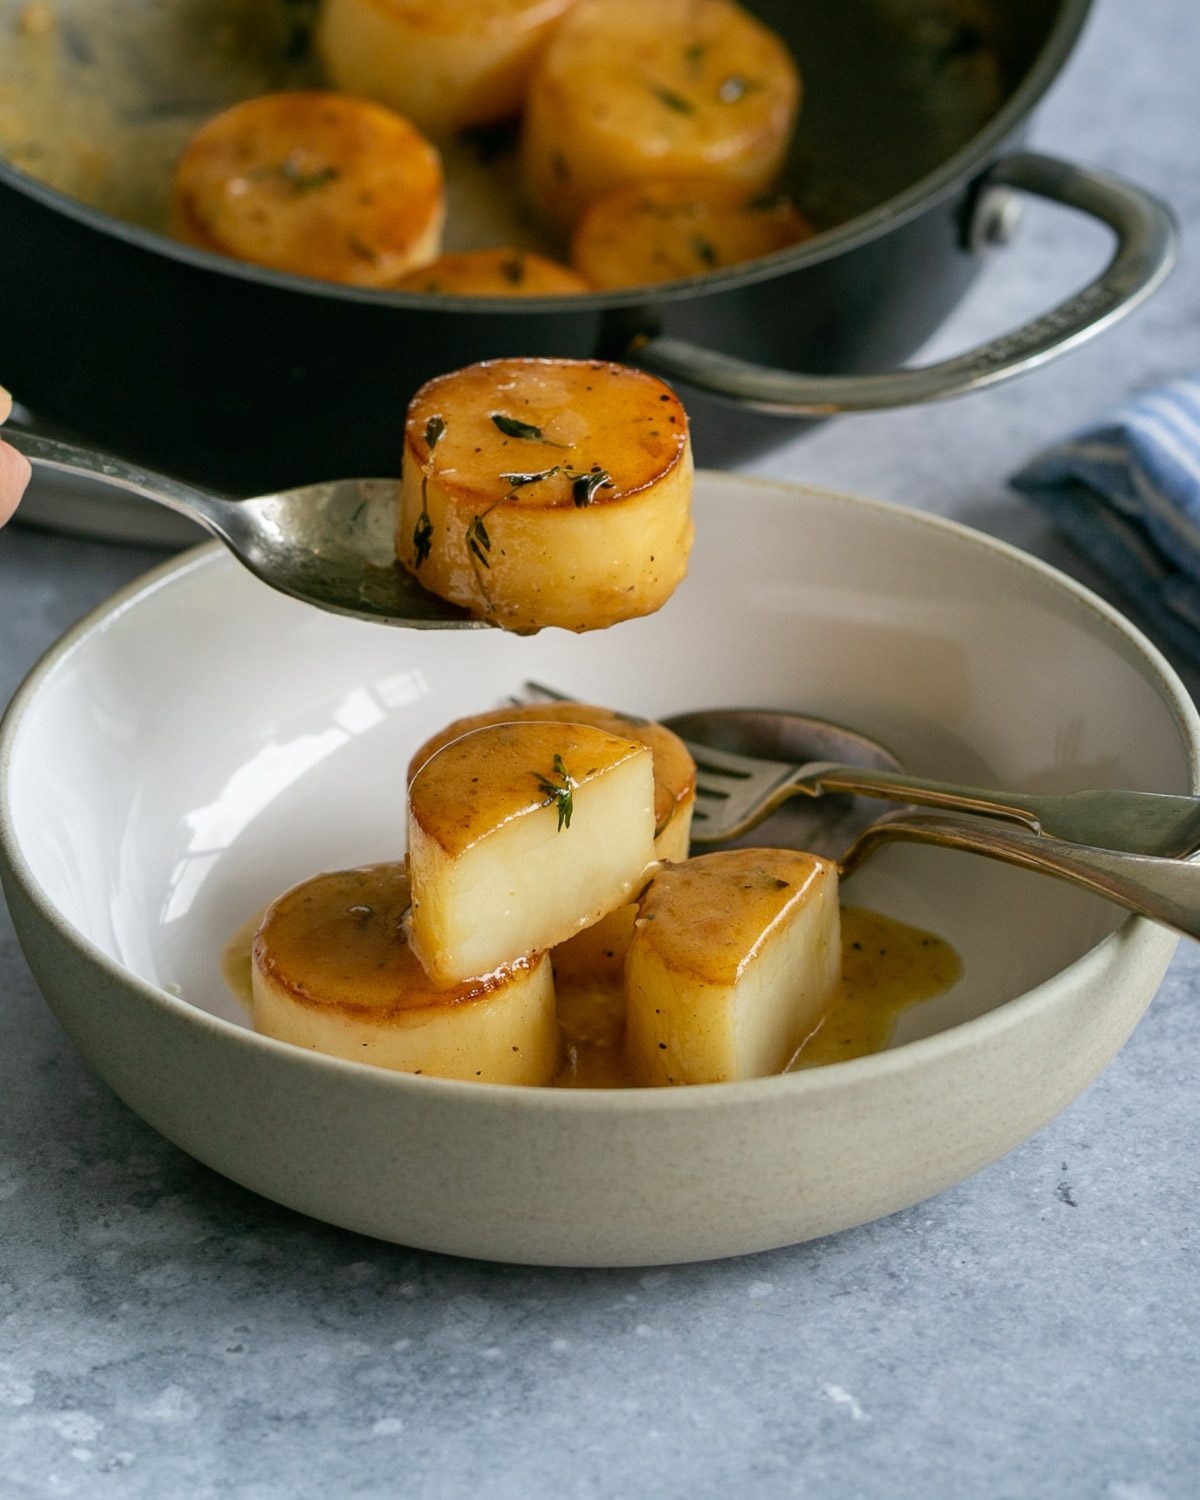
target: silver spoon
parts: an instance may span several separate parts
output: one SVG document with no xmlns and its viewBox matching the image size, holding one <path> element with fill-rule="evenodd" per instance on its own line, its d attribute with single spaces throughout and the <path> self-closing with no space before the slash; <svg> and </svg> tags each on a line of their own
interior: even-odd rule
<svg viewBox="0 0 1200 1500">
<path fill-rule="evenodd" d="M 778 810 L 771 841 L 812 851 L 836 860 L 845 876 L 860 866 L 885 843 L 896 841 L 923 842 L 974 853 L 1066 880 L 1194 938 L 1200 939 L 1200 862 L 1118 851 L 1054 838 L 995 820 L 921 813 L 905 808 L 880 818 L 877 804 L 866 797 L 831 796 L 793 798 Z M 898 770 L 898 762 L 882 746 L 841 726 L 787 712 L 718 710 L 664 718 L 661 722 L 694 742 L 702 731 L 745 756 L 760 755 L 800 762 L 831 757 L 884 772 Z M 755 840 L 745 833 L 731 842 L 750 843 Z"/>
<path fill-rule="evenodd" d="M 283 593 L 328 611 L 380 623 L 415 628 L 491 628 L 428 591 L 396 561 L 394 544 L 398 480 L 356 479 L 326 481 L 247 499 L 223 497 L 97 451 L 20 430 L 6 430 L 4 437 L 38 468 L 106 482 L 192 518 L 219 540 L 260 580 Z"/>
</svg>

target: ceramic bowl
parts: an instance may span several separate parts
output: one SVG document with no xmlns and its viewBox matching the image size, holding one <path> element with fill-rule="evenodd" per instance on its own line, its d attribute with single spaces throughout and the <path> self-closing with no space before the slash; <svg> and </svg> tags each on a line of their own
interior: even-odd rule
<svg viewBox="0 0 1200 1500">
<path fill-rule="evenodd" d="M 792 708 L 854 725 L 884 742 L 913 771 L 1047 791 L 1113 784 L 1176 792 L 1196 789 L 1200 724 L 1183 688 L 1154 648 L 1112 609 L 1045 565 L 962 527 L 879 503 L 793 486 L 706 474 L 697 482 L 697 543 L 689 579 L 659 615 L 592 635 L 400 632 L 326 616 L 271 593 L 212 547 L 162 567 L 94 613 L 48 654 L 10 705 L 0 744 L 0 840 L 5 888 L 25 954 L 52 1008 L 83 1055 L 124 1101 L 182 1149 L 249 1188 L 323 1220 L 416 1247 L 519 1262 L 586 1265 L 678 1262 L 778 1247 L 884 1215 L 956 1183 L 1029 1136 L 1079 1093 L 1116 1052 L 1151 999 L 1176 943 L 1171 933 L 1062 884 L 966 854 L 914 847 L 889 848 L 850 883 L 850 899 L 938 931 L 959 948 L 965 973 L 951 991 L 907 1012 L 886 1052 L 826 1068 L 739 1084 L 612 1092 L 519 1089 L 400 1075 L 309 1053 L 256 1035 L 221 979 L 219 956 L 231 933 L 283 888 L 318 870 L 398 856 L 404 845 L 404 765 L 418 741 L 456 715 L 495 704 L 531 677 L 591 699 L 650 714 L 714 705 Z"/>
</svg>

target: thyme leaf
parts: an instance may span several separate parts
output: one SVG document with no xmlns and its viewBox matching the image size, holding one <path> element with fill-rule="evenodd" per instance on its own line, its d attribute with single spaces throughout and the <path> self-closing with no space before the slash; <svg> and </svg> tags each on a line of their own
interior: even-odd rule
<svg viewBox="0 0 1200 1500">
<path fill-rule="evenodd" d="M 716 249 L 712 242 L 706 237 L 701 235 L 694 235 L 691 240 L 692 249 L 702 263 L 708 268 L 715 268 L 718 264 L 719 257 Z"/>
<path fill-rule="evenodd" d="M 573 810 L 573 791 L 577 783 L 568 773 L 560 754 L 556 753 L 553 758 L 553 769 L 549 777 L 533 772 L 538 787 L 547 799 L 543 806 L 557 805 L 557 832 L 570 827 Z"/>
<path fill-rule="evenodd" d="M 561 465 L 554 465 L 542 471 L 525 473 L 500 473 L 499 478 L 510 486 L 514 490 L 548 479 L 560 472 Z"/>
<path fill-rule="evenodd" d="M 491 545 L 491 540 L 486 528 L 482 515 L 476 515 L 468 527 L 466 534 L 467 547 L 484 567 L 490 568 L 490 562 L 487 555 L 490 551 Z"/>
<path fill-rule="evenodd" d="M 415 551 L 415 568 L 419 569 L 430 555 L 432 538 L 434 529 L 426 507 L 423 500 L 423 507 L 413 531 L 412 538 Z"/>
<path fill-rule="evenodd" d="M 431 415 L 426 424 L 424 436 L 428 449 L 431 453 L 445 432 L 446 424 L 444 419 L 440 414 Z"/>
<path fill-rule="evenodd" d="M 591 503 L 599 489 L 603 487 L 613 488 L 612 477 L 608 471 L 596 465 L 590 471 L 576 474 L 572 481 L 572 496 L 574 504 L 577 508 L 583 508 Z"/>
<path fill-rule="evenodd" d="M 562 447 L 567 445 L 552 442 L 545 437 L 541 428 L 500 412 L 492 412 L 491 420 L 498 430 L 507 436 L 528 441 L 547 443 L 553 446 Z"/>
<path fill-rule="evenodd" d="M 655 83 L 649 84 L 650 92 L 662 103 L 676 113 L 685 114 L 695 114 L 696 106 L 692 101 L 667 86 Z"/>
</svg>

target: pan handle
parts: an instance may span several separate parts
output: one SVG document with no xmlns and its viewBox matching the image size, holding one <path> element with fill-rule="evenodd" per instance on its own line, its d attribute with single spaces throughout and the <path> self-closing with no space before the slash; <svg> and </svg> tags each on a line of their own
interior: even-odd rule
<svg viewBox="0 0 1200 1500">
<path fill-rule="evenodd" d="M 821 416 L 839 412 L 883 409 L 933 401 L 985 388 L 1039 366 L 1096 335 L 1140 305 L 1163 282 L 1178 256 L 1178 227 L 1170 208 L 1153 194 L 1111 174 L 1031 152 L 1019 152 L 1002 159 L 981 179 L 980 188 L 1015 188 L 1076 209 L 1104 222 L 1116 233 L 1116 248 L 1108 265 L 1097 279 L 1046 313 L 1019 328 L 953 358 L 930 365 L 867 375 L 804 375 L 763 366 L 670 337 L 651 337 L 635 344 L 626 357 L 643 368 L 757 410 L 788 415 Z"/>
</svg>

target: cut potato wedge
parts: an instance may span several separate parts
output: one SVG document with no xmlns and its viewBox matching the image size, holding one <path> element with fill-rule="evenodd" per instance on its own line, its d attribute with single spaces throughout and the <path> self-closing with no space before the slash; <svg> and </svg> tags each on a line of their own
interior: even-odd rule
<svg viewBox="0 0 1200 1500">
<path fill-rule="evenodd" d="M 566 266 L 529 251 L 505 248 L 448 253 L 402 279 L 396 289 L 434 294 L 485 297 L 525 297 L 580 294 L 592 290 L 583 277 Z"/>
<path fill-rule="evenodd" d="M 834 998 L 841 970 L 836 865 L 815 856 L 788 850 L 746 849 L 716 852 L 660 870 L 639 903 L 638 916 L 626 962 L 627 1056 L 635 1079 L 645 1085 L 709 1083 L 750 1078 L 781 1072 L 807 1035 L 817 1026 Z"/>
<path fill-rule="evenodd" d="M 574 0 L 323 0 L 315 33 L 315 46 L 331 82 L 340 90 L 386 103 L 435 135 L 446 135 L 466 127 L 502 120 L 520 111 L 531 72 L 550 34 Z"/>
<path fill-rule="evenodd" d="M 685 575 L 693 534 L 691 515 L 692 462 L 686 415 L 676 395 L 654 376 L 600 361 L 507 359 L 484 362 L 429 382 L 417 392 L 408 410 L 397 538 L 398 558 L 428 589 L 500 626 L 525 633 L 550 625 L 582 632 L 659 609 Z"/>
<path fill-rule="evenodd" d="M 438 254 L 444 215 L 443 173 L 436 149 L 405 119 L 376 104 L 323 91 L 271 94 L 236 105 L 205 124 L 191 140 L 177 167 L 173 188 L 172 231 L 179 238 L 205 249 L 287 272 L 367 287 L 387 287 Z"/>
<path fill-rule="evenodd" d="M 452 985 L 469 976 L 488 973 L 523 954 L 547 950 L 631 899 L 653 859 L 653 780 L 651 751 L 644 745 L 580 724 L 521 722 L 486 727 L 454 740 L 425 763 L 412 782 L 409 800 L 409 866 L 412 882 L 410 941 L 433 981 Z"/>
<path fill-rule="evenodd" d="M 657 178 L 619 188 L 591 204 L 579 222 L 572 240 L 572 262 L 581 275 L 598 288 L 638 286 L 695 276 L 774 253 L 811 237 L 814 229 L 784 196 L 753 194 L 737 184 L 714 180 Z"/>
<path fill-rule="evenodd" d="M 263 1034 L 317 1051 L 401 1071 L 470 1080 L 541 1085 L 550 1083 L 559 1065 L 559 1044 L 551 964 L 536 954 L 450 989 L 433 986 L 408 944 L 402 924 L 411 896 L 403 864 L 384 864 L 316 876 L 278 898 L 263 916 L 252 945 L 253 1024 Z"/>
<path fill-rule="evenodd" d="M 653 760 L 655 828 L 654 853 L 658 861 L 679 861 L 687 858 L 695 797 L 696 765 L 683 741 L 663 725 L 594 705 L 566 701 L 508 706 L 456 720 L 419 747 L 409 763 L 408 780 L 443 746 L 476 729 L 505 722 L 538 721 L 574 722 L 589 725 L 649 746 Z M 576 986 L 621 985 L 625 957 L 633 931 L 635 907 L 628 903 L 553 949 L 552 957 L 556 979 Z"/>
<path fill-rule="evenodd" d="M 578 0 L 549 43 L 529 89 L 521 146 L 521 173 L 527 200 L 548 221 L 570 229 L 586 206 L 614 188 L 652 176 L 696 177 L 732 181 L 752 192 L 770 188 L 780 170 L 799 108 L 801 87 L 796 66 L 780 38 L 729 0 Z"/>
</svg>

